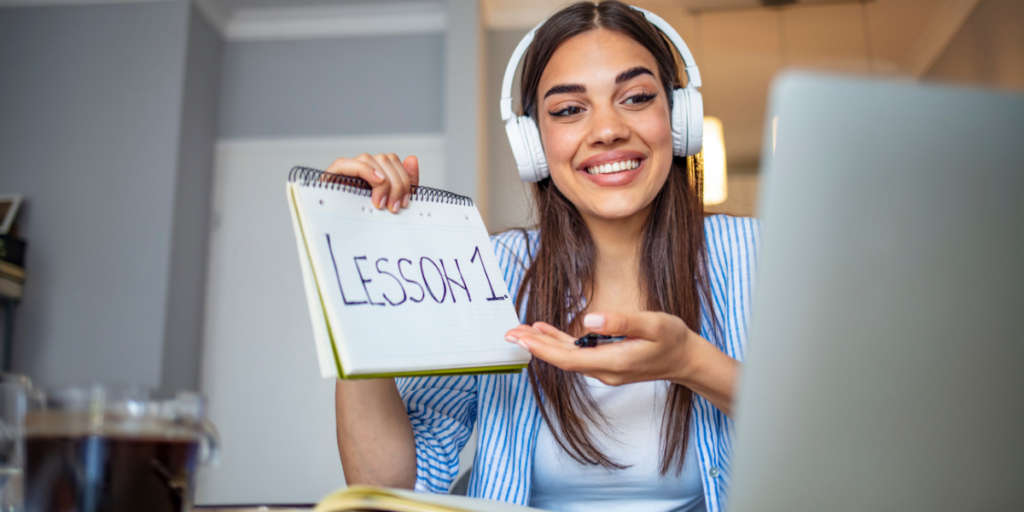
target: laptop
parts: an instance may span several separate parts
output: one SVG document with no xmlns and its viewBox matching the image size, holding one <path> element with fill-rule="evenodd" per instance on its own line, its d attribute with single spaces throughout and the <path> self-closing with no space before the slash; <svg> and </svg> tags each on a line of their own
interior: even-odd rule
<svg viewBox="0 0 1024 512">
<path fill-rule="evenodd" d="M 760 213 L 764 226 L 747 361 L 741 375 L 729 511 L 944 511 L 1024 509 L 1024 95 L 923 84 L 792 73 L 777 79 L 771 92 L 762 155 Z"/>
</svg>

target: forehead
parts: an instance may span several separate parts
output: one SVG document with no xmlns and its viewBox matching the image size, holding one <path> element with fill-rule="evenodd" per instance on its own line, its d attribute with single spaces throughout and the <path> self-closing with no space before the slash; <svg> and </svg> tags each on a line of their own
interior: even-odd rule
<svg viewBox="0 0 1024 512">
<path fill-rule="evenodd" d="M 621 32 L 599 28 L 569 38 L 558 47 L 547 64 L 540 78 L 540 94 L 550 86 L 567 83 L 596 85 L 601 82 L 613 83 L 619 73 L 637 66 L 644 66 L 651 70 L 660 82 L 659 70 L 653 54 L 637 41 Z"/>
</svg>

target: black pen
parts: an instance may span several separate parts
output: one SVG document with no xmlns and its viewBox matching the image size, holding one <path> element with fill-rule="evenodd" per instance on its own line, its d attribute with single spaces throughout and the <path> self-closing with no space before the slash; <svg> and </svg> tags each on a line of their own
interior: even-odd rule
<svg viewBox="0 0 1024 512">
<path fill-rule="evenodd" d="M 575 345 L 584 348 L 594 347 L 600 345 L 622 341 L 628 337 L 626 336 L 615 336 L 591 333 L 588 333 L 575 341 Z"/>
</svg>

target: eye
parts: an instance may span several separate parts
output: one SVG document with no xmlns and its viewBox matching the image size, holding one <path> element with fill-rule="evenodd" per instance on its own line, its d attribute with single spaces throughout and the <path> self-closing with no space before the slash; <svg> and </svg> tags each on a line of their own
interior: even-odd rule
<svg viewBox="0 0 1024 512">
<path fill-rule="evenodd" d="M 576 115 L 583 112 L 583 108 L 579 106 L 568 106 L 564 108 L 556 111 L 550 111 L 549 114 L 556 117 L 566 117 Z"/>
<path fill-rule="evenodd" d="M 638 105 L 647 103 L 654 99 L 657 96 L 656 93 L 651 93 L 643 92 L 631 96 L 624 101 L 624 104 L 631 105 Z"/>
</svg>

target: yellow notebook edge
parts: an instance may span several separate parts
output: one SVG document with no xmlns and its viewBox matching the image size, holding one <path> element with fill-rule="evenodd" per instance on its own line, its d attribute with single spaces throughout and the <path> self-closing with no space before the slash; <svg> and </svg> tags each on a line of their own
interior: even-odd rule
<svg viewBox="0 0 1024 512">
<path fill-rule="evenodd" d="M 404 489 L 396 489 L 372 486 L 358 485 L 339 490 L 328 495 L 314 508 L 314 512 L 347 512 L 359 510 L 398 512 L 543 512 L 538 509 L 497 500 L 442 494 L 425 493 Z"/>
<path fill-rule="evenodd" d="M 361 510 L 371 510 L 395 512 L 474 512 L 471 510 L 433 503 L 404 496 L 385 488 L 370 486 L 357 485 L 332 493 L 326 497 L 314 508 L 314 512 L 343 512 Z"/>
<path fill-rule="evenodd" d="M 520 373 L 523 369 L 527 367 L 527 364 L 517 365 L 461 368 L 405 372 L 350 375 L 346 375 L 341 379 L 348 380 L 377 378 L 398 377 L 410 377 L 431 376 L 454 375 L 472 375 L 495 374 L 509 374 Z"/>
</svg>

